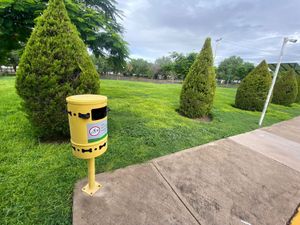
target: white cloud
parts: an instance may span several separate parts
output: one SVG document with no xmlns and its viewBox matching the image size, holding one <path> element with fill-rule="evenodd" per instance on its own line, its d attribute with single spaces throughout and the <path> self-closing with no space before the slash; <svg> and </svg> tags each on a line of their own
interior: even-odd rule
<svg viewBox="0 0 300 225">
<path fill-rule="evenodd" d="M 285 1 L 277 0 L 209 0 L 184 0 L 127 0 L 125 1 L 119 0 L 119 8 L 124 11 L 125 17 L 122 22 L 125 29 L 125 39 L 129 43 L 132 56 L 143 57 L 152 61 L 161 56 L 173 51 L 177 51 L 186 53 L 194 50 L 199 51 L 205 38 L 210 35 L 214 40 L 222 36 L 223 40 L 220 44 L 217 55 L 217 62 L 232 55 L 237 55 L 247 60 L 257 63 L 264 58 L 271 63 L 277 60 L 283 37 L 288 36 L 300 38 L 300 15 L 299 11 L 300 5 L 300 0 L 289 0 Z M 300 44 L 298 43 L 293 45 L 289 44 L 285 52 L 284 61 L 300 61 Z"/>
</svg>

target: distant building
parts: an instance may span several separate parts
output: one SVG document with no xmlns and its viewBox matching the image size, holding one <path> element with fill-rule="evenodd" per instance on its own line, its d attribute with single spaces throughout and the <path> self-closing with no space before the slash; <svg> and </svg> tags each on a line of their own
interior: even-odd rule
<svg viewBox="0 0 300 225">
<path fill-rule="evenodd" d="M 294 62 L 295 63 L 281 63 L 280 70 L 278 71 L 283 72 L 289 70 L 290 68 L 294 69 L 297 75 L 300 75 L 300 65 L 298 63 Z M 272 63 L 268 64 L 269 68 L 272 72 L 276 72 L 275 71 L 277 64 L 278 63 Z"/>
<path fill-rule="evenodd" d="M 14 74 L 15 72 L 13 67 L 9 66 L 0 66 L 0 74 Z"/>
</svg>

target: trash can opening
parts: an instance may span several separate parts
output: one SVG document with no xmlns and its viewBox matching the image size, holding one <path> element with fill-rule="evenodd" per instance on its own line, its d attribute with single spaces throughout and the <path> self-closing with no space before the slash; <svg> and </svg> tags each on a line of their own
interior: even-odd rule
<svg viewBox="0 0 300 225">
<path fill-rule="evenodd" d="M 102 107 L 104 108 L 99 108 L 93 109 L 91 110 L 92 114 L 92 120 L 99 120 L 105 118 L 107 115 L 107 107 Z"/>
</svg>

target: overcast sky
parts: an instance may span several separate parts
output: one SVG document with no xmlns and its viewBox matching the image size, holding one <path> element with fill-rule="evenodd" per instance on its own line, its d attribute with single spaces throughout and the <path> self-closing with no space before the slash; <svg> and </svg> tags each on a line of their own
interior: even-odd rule
<svg viewBox="0 0 300 225">
<path fill-rule="evenodd" d="M 136 58 L 140 57 L 152 61 L 173 51 L 183 52 L 200 51 L 204 40 L 208 36 L 212 38 L 213 49 L 215 46 L 215 40 L 221 37 L 223 38 L 218 48 L 216 61 L 219 62 L 225 58 L 234 55 L 240 56 L 245 60 L 257 63 L 265 58 L 268 62 L 276 62 L 278 58 L 279 52 L 282 42 L 284 36 L 296 37 L 300 38 L 300 0 L 180 0 L 118 0 L 118 8 L 123 11 L 124 17 L 121 22 L 125 29 L 124 36 L 129 45 L 131 57 Z M 288 44 L 285 52 L 284 61 L 300 62 L 300 41 L 295 44 Z"/>
</svg>

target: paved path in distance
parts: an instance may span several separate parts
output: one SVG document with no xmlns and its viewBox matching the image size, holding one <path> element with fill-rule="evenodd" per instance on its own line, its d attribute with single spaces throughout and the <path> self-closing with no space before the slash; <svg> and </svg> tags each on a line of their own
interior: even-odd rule
<svg viewBox="0 0 300 225">
<path fill-rule="evenodd" d="M 269 127 L 217 141 L 162 157 L 143 164 L 133 166 L 97 175 L 96 180 L 102 184 L 103 188 L 92 197 L 85 195 L 80 189 L 87 183 L 86 179 L 78 182 L 75 187 L 73 205 L 73 225 L 195 225 L 287 225 L 297 210 L 300 202 L 300 116 L 291 120 L 279 123 Z"/>
</svg>

